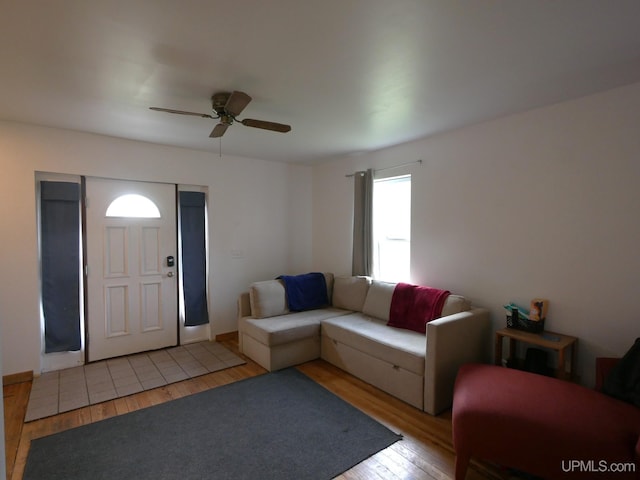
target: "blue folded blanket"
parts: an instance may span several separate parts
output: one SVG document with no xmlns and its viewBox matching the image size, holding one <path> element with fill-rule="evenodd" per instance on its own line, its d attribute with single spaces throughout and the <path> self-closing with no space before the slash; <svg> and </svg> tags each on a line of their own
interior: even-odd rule
<svg viewBox="0 0 640 480">
<path fill-rule="evenodd" d="M 294 276 L 282 275 L 277 278 L 284 281 L 289 310 L 294 311 L 301 311 L 315 309 L 325 307 L 329 305 L 325 276 L 322 273 L 314 272 Z"/>
</svg>

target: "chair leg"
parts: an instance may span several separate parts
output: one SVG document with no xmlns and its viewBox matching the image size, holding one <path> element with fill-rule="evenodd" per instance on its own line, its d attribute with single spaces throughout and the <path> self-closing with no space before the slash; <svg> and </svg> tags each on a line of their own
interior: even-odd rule
<svg viewBox="0 0 640 480">
<path fill-rule="evenodd" d="M 467 470 L 470 460 L 470 455 L 464 454 L 456 453 L 455 462 L 455 480 L 464 480 L 466 475 Z"/>
</svg>

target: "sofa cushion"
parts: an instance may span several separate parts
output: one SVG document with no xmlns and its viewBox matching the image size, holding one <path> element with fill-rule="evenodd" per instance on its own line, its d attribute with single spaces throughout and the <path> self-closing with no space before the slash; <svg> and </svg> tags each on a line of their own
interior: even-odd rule
<svg viewBox="0 0 640 480">
<path fill-rule="evenodd" d="M 333 284 L 333 292 L 332 303 L 334 307 L 355 311 L 362 311 L 370 282 L 370 278 L 362 276 L 335 276 Z"/>
<path fill-rule="evenodd" d="M 285 288 L 284 283 L 280 280 L 267 280 L 253 283 L 250 287 L 249 291 L 252 316 L 256 318 L 264 318 L 282 315 L 288 313 Z"/>
<path fill-rule="evenodd" d="M 463 296 L 459 295 L 450 294 L 444 304 L 442 310 L 441 317 L 443 317 L 470 310 L 471 306 L 471 302 Z"/>
<path fill-rule="evenodd" d="M 334 283 L 334 277 L 333 273 L 329 272 L 324 272 L 325 279 L 327 287 L 328 300 L 330 305 L 332 305 L 332 298 Z"/>
<path fill-rule="evenodd" d="M 379 319 L 388 321 L 393 293 L 397 283 L 372 280 L 362 309 L 362 313 Z M 470 310 L 471 306 L 471 302 L 463 296 L 460 295 L 450 294 L 447 298 L 442 309 L 441 317 L 443 317 Z"/>
<path fill-rule="evenodd" d="M 353 313 L 339 317 L 322 320 L 321 330 L 324 337 L 330 337 L 321 341 L 336 340 L 362 352 L 384 361 L 412 372 L 418 375 L 424 375 L 426 348 L 426 338 L 424 334 L 402 329 L 396 329 L 388 327 L 385 321 L 367 316 L 362 313 Z"/>
<path fill-rule="evenodd" d="M 389 316 L 392 298 L 396 283 L 386 282 L 377 280 L 373 280 L 370 285 L 367 294 L 362 310 L 364 314 L 386 321 L 389 321 Z"/>
<path fill-rule="evenodd" d="M 332 308 L 325 308 L 300 312 L 260 319 L 248 317 L 240 319 L 241 324 L 239 328 L 243 333 L 249 335 L 259 342 L 263 344 L 271 347 L 310 337 L 319 337 L 320 333 L 320 322 L 325 319 L 342 315 L 349 313 L 348 311 Z"/>
</svg>

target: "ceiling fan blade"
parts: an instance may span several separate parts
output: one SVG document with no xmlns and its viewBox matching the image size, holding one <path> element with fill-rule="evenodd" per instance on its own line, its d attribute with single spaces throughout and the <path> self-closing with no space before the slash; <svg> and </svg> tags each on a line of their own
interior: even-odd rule
<svg viewBox="0 0 640 480">
<path fill-rule="evenodd" d="M 234 117 L 238 116 L 244 109 L 252 99 L 250 96 L 243 92 L 237 91 L 233 91 L 229 97 L 225 106 L 226 112 Z"/>
<path fill-rule="evenodd" d="M 149 107 L 151 110 L 169 113 L 176 114 L 195 116 L 196 116 L 204 118 L 212 118 L 210 119 L 216 118 L 208 114 L 184 111 L 157 107 Z"/>
<path fill-rule="evenodd" d="M 222 123 L 218 123 L 214 128 L 209 136 L 211 138 L 217 138 L 222 136 L 226 131 L 229 125 L 227 124 Z"/>
<path fill-rule="evenodd" d="M 284 133 L 291 131 L 291 126 L 289 125 L 272 122 L 253 119 L 245 119 L 240 122 L 246 126 L 258 128 Z"/>
</svg>

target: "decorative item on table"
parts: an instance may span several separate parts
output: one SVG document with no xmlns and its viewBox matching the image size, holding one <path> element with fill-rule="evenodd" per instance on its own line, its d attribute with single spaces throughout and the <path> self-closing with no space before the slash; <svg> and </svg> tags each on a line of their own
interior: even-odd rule
<svg viewBox="0 0 640 480">
<path fill-rule="evenodd" d="M 536 298 L 531 301 L 531 309 L 528 310 L 512 302 L 504 305 L 507 319 L 507 327 L 534 333 L 540 333 L 544 330 L 544 326 L 546 315 L 548 308 L 548 300 L 539 298 Z"/>
<path fill-rule="evenodd" d="M 548 300 L 540 298 L 534 298 L 530 303 L 529 319 L 535 321 L 540 321 L 545 319 L 548 309 Z"/>
</svg>

